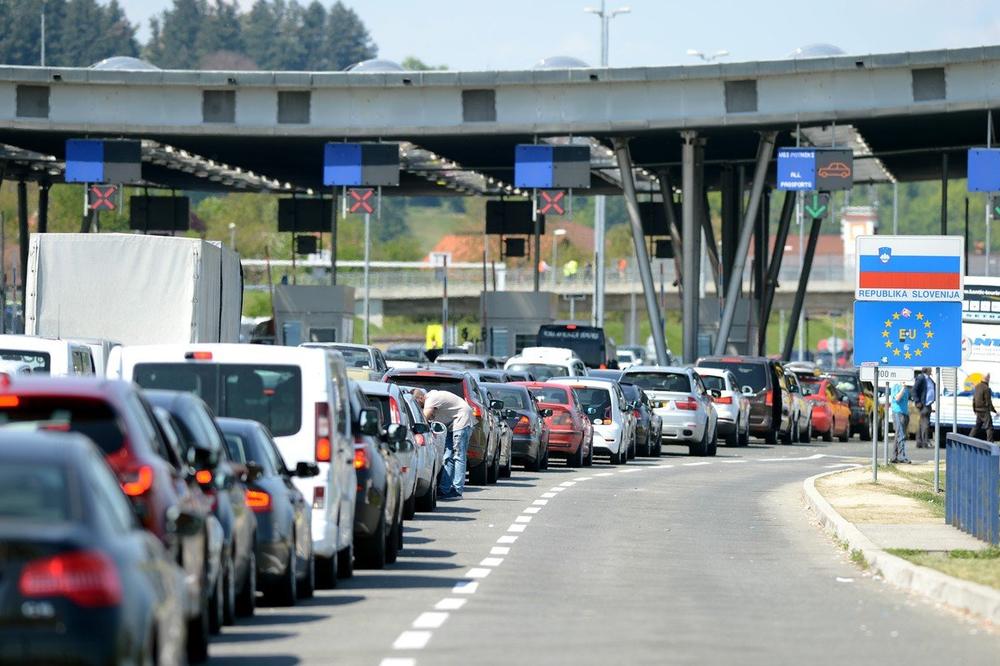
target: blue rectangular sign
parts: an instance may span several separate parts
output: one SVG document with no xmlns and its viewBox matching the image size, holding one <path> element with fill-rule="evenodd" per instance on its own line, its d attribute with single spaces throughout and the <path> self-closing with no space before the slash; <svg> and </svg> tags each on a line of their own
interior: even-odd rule
<svg viewBox="0 0 1000 666">
<path fill-rule="evenodd" d="M 867 362 L 885 366 L 916 367 L 959 367 L 962 362 L 962 302 L 876 301 L 856 301 L 854 311 L 854 359 L 856 366 Z"/>
<path fill-rule="evenodd" d="M 535 188 L 546 189 L 555 187 L 553 177 L 553 171 L 554 153 L 553 146 L 548 145 L 520 144 L 515 147 L 515 170 L 514 183 L 516 187 Z"/>
<path fill-rule="evenodd" d="M 362 172 L 362 145 L 354 143 L 327 143 L 324 148 L 323 183 L 328 186 L 358 186 L 363 185 Z"/>
<path fill-rule="evenodd" d="M 65 182 L 94 183 L 105 183 L 104 172 L 104 141 L 98 140 L 71 139 L 66 141 Z"/>
<path fill-rule="evenodd" d="M 968 150 L 968 192 L 1000 192 L 1000 149 L 991 149 L 981 148 Z"/>
<path fill-rule="evenodd" d="M 778 149 L 777 176 L 777 185 L 779 190 L 807 191 L 816 189 L 816 153 L 814 149 L 793 147 Z"/>
</svg>

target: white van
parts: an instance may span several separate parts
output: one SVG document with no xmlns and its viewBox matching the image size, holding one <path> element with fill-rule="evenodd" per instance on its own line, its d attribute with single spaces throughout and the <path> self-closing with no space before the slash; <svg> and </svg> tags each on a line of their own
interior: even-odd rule
<svg viewBox="0 0 1000 666">
<path fill-rule="evenodd" d="M 46 374 L 54 376 L 95 375 L 95 366 L 90 347 L 82 343 L 52 338 L 10 334 L 0 336 L 0 360 L 27 363 L 31 368 L 33 374 Z"/>
<path fill-rule="evenodd" d="M 518 354 L 509 358 L 504 365 L 505 369 L 532 373 L 537 381 L 547 381 L 552 378 L 561 377 L 579 377 L 587 375 L 587 368 L 581 359 L 571 350 L 558 347 L 526 347 Z"/>
<path fill-rule="evenodd" d="M 127 346 L 113 349 L 108 360 L 107 377 L 129 380 L 144 388 L 190 391 L 200 396 L 218 416 L 252 419 L 268 426 L 286 463 L 293 467 L 299 462 L 316 462 L 321 470 L 319 476 L 293 479 L 296 486 L 312 504 L 312 533 L 319 583 L 331 586 L 339 568 L 341 576 L 350 575 L 353 564 L 353 530 L 356 483 L 348 382 L 343 357 L 333 350 L 292 347 L 237 344 L 186 344 L 174 345 Z"/>
<path fill-rule="evenodd" d="M 67 341 L 84 345 L 90 348 L 95 368 L 95 375 L 103 376 L 106 372 L 107 361 L 111 351 L 116 347 L 121 346 L 120 343 L 108 340 L 92 338 L 67 338 Z"/>
</svg>

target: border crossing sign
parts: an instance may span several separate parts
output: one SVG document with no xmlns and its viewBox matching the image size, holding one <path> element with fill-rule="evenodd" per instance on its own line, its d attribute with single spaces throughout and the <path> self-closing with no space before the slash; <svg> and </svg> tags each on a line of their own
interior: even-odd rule
<svg viewBox="0 0 1000 666">
<path fill-rule="evenodd" d="M 855 303 L 855 363 L 876 362 L 881 366 L 903 366 L 959 367 L 962 362 L 962 304 L 958 302 L 861 301 Z"/>
<path fill-rule="evenodd" d="M 859 301 L 962 301 L 964 281 L 964 238 L 960 236 L 859 236 L 856 241 L 857 272 L 855 299 Z"/>
</svg>

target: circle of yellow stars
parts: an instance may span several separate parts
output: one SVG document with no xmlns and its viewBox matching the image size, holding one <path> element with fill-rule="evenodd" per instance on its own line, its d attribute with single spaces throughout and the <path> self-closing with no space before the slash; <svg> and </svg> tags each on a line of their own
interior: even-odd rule
<svg viewBox="0 0 1000 666">
<path fill-rule="evenodd" d="M 911 351 L 902 349 L 895 344 L 891 338 L 891 330 L 894 323 L 899 320 L 902 316 L 900 312 L 894 312 L 891 317 L 884 322 L 884 329 L 881 336 L 885 338 L 884 347 L 896 357 L 902 357 L 907 360 L 921 357 L 925 349 L 929 349 L 931 345 L 931 341 L 934 337 L 931 321 L 925 317 L 923 313 L 918 312 L 914 315 L 916 320 L 922 323 L 922 331 L 924 334 L 924 341 L 915 340 L 914 343 L 918 346 Z"/>
</svg>

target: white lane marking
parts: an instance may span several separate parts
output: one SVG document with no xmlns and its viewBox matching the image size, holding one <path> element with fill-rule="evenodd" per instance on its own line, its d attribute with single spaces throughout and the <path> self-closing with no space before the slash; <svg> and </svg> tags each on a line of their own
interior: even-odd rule
<svg viewBox="0 0 1000 666">
<path fill-rule="evenodd" d="M 450 614 L 446 612 L 423 612 L 413 623 L 414 629 L 435 629 L 440 628 L 447 619 Z"/>
<path fill-rule="evenodd" d="M 509 547 L 502 547 L 496 546 L 491 548 L 490 555 L 509 555 L 511 548 Z"/>
<path fill-rule="evenodd" d="M 515 523 L 515 524 L 510 525 L 507 531 L 510 532 L 516 532 L 514 533 L 524 532 L 527 526 L 528 525 Z"/>
<path fill-rule="evenodd" d="M 416 660 L 411 658 L 385 658 L 380 661 L 380 666 L 416 666 Z"/>
<path fill-rule="evenodd" d="M 518 537 L 511 535 L 504 535 L 498 538 L 497 543 L 510 544 L 515 543 Z"/>
<path fill-rule="evenodd" d="M 515 518 L 515 523 L 530 523 L 533 517 L 529 515 L 520 515 Z"/>
<path fill-rule="evenodd" d="M 456 594 L 474 594 L 478 588 L 478 582 L 470 580 L 465 580 L 457 583 L 453 588 L 452 592 Z"/>
<path fill-rule="evenodd" d="M 816 460 L 825 457 L 824 454 L 816 454 L 806 457 L 800 457 L 796 458 L 792 457 L 763 459 L 757 459 L 758 462 L 780 462 L 803 461 Z M 841 458 L 846 458 L 842 456 L 837 456 Z"/>
<path fill-rule="evenodd" d="M 480 567 L 495 567 L 501 565 L 505 558 L 499 557 L 488 557 L 483 559 L 480 563 Z"/>
<path fill-rule="evenodd" d="M 857 467 L 861 465 L 854 463 L 834 463 L 836 464 L 824 465 L 824 468 L 831 469 L 838 468 Z"/>
<path fill-rule="evenodd" d="M 574 479 L 573 480 L 577 482 L 590 480 L 593 478 L 589 476 L 583 476 L 581 477 L 574 477 Z"/>
<path fill-rule="evenodd" d="M 683 463 L 683 466 L 700 466 L 709 465 L 712 463 L 708 462 L 703 462 L 705 461 L 701 462 L 697 462 Z"/>
<path fill-rule="evenodd" d="M 846 577 L 841 577 L 837 576 L 835 580 L 840 583 L 852 583 L 854 582 L 854 578 Z"/>
<path fill-rule="evenodd" d="M 541 507 L 528 507 L 524 509 L 522 513 L 529 514 L 536 514 L 541 511 Z"/>
<path fill-rule="evenodd" d="M 571 487 L 577 483 L 576 481 L 567 481 L 560 484 L 560 487 L 565 488 Z M 555 490 L 555 488 L 552 489 Z"/>
<path fill-rule="evenodd" d="M 538 499 L 533 501 L 533 505 L 538 506 L 544 506 L 548 504 L 549 500 L 547 499 Z"/>
<path fill-rule="evenodd" d="M 632 473 L 642 471 L 641 469 L 633 468 L 629 469 L 626 469 L 617 471 L 619 474 Z"/>
<path fill-rule="evenodd" d="M 435 610 L 447 611 L 458 610 L 466 604 L 467 599 L 455 598 L 446 597 L 438 602 L 435 606 Z"/>
<path fill-rule="evenodd" d="M 613 475 L 613 473 L 611 472 L 606 472 L 602 473 L 598 473 L 593 476 L 595 477 L 605 477 Z"/>
<path fill-rule="evenodd" d="M 567 488 L 560 486 L 556 486 L 552 488 L 551 487 L 550 492 L 561 492 L 565 490 Z M 573 482 L 570 482 L 571 485 L 573 485 Z"/>
<path fill-rule="evenodd" d="M 674 465 L 670 464 L 665 464 L 661 465 L 657 465 L 653 467 L 656 469 L 669 469 L 674 467 Z"/>
<path fill-rule="evenodd" d="M 553 492 L 545 492 L 547 493 L 543 493 L 540 497 L 542 498 L 549 499 L 553 498 L 557 496 L 557 494 Z"/>
<path fill-rule="evenodd" d="M 724 464 L 736 464 L 745 463 L 748 461 L 741 459 L 737 460 L 724 460 L 718 461 Z"/>
<path fill-rule="evenodd" d="M 492 569 L 486 568 L 477 568 L 479 567 L 471 569 L 464 574 L 465 578 L 474 579 L 481 579 L 487 577 L 491 573 Z"/>
<path fill-rule="evenodd" d="M 418 650 L 424 648 L 432 636 L 432 632 L 428 631 L 403 631 L 393 644 L 393 649 L 400 650 Z"/>
</svg>

